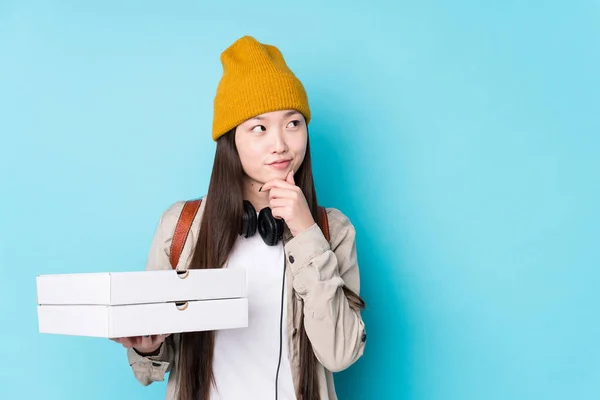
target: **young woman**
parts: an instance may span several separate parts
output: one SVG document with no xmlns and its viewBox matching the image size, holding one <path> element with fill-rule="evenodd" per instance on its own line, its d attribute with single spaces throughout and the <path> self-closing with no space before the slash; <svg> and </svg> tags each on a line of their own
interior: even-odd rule
<svg viewBox="0 0 600 400">
<path fill-rule="evenodd" d="M 329 241 L 323 230 L 312 174 L 308 130 L 311 115 L 304 87 L 288 67 L 279 49 L 246 36 L 239 39 L 221 54 L 223 73 L 215 98 L 212 138 L 216 141 L 216 153 L 208 192 L 201 202 L 177 265 L 177 269 L 224 268 L 245 268 L 248 280 L 249 328 L 115 339 L 127 348 L 129 362 L 137 379 L 144 385 L 164 379 L 164 374 L 170 371 L 166 398 L 182 400 L 208 399 L 212 400 L 267 399 L 336 400 L 332 373 L 348 368 L 363 354 L 366 338 L 365 327 L 360 313 L 365 304 L 359 296 L 360 284 L 353 225 L 343 213 L 334 208 L 326 208 Z M 163 212 L 151 246 L 146 268 L 150 270 L 171 269 L 169 259 L 174 230 L 185 203 L 180 200 Z M 257 217 L 260 232 L 255 235 L 247 221 Z"/>
</svg>

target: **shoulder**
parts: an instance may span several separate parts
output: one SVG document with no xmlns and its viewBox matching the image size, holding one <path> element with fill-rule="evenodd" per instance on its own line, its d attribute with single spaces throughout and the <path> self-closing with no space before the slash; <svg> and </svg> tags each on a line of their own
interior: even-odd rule
<svg viewBox="0 0 600 400">
<path fill-rule="evenodd" d="M 332 247 L 336 247 L 341 241 L 354 240 L 355 234 L 355 228 L 348 216 L 339 209 L 334 207 L 326 207 L 327 217 L 331 240 Z"/>
<path fill-rule="evenodd" d="M 328 217 L 329 220 L 338 223 L 349 223 L 350 221 L 348 217 L 339 209 L 334 207 L 324 207 L 327 213 Z"/>
<path fill-rule="evenodd" d="M 169 228 L 175 226 L 179 218 L 184 206 L 187 201 L 181 200 L 173 203 L 167 206 L 162 212 L 160 219 L 160 223 L 161 229 L 165 230 L 169 230 Z"/>
<path fill-rule="evenodd" d="M 200 215 L 203 208 L 204 202 L 204 197 L 199 197 L 201 198 L 186 200 L 179 200 L 172 203 L 165 208 L 162 212 L 160 219 L 160 227 L 164 234 L 172 234 L 181 216 L 183 210 L 186 203 L 196 200 L 201 200 L 200 208 L 197 213 L 195 220 L 197 220 Z"/>
</svg>

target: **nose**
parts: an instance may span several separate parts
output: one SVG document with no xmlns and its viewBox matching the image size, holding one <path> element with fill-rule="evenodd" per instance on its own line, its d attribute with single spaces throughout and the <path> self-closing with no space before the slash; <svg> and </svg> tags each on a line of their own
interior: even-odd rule
<svg viewBox="0 0 600 400">
<path fill-rule="evenodd" d="M 272 150 L 273 148 L 273 153 L 283 153 L 287 151 L 287 144 L 284 136 L 284 132 L 280 129 L 275 129 L 277 130 L 273 130 L 273 143 Z"/>
</svg>

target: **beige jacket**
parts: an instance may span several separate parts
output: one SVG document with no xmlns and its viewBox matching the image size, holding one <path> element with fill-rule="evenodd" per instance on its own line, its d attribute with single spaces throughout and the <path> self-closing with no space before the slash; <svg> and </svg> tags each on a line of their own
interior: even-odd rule
<svg viewBox="0 0 600 400">
<path fill-rule="evenodd" d="M 322 400 L 337 400 L 332 373 L 346 369 L 363 355 L 366 339 L 365 327 L 360 314 L 350 308 L 341 287 L 345 285 L 359 295 L 360 283 L 355 244 L 355 230 L 348 218 L 335 208 L 327 208 L 331 245 L 327 241 L 317 224 L 295 237 L 286 229 L 283 240 L 286 257 L 287 305 L 287 322 L 289 357 L 295 388 L 299 387 L 299 337 L 296 333 L 300 323 L 299 307 L 304 299 L 304 325 L 318 361 L 320 396 Z M 128 359 L 137 380 L 146 386 L 155 381 L 162 381 L 166 372 L 170 371 L 166 396 L 166 400 L 176 400 L 176 363 L 178 352 L 179 335 L 170 335 L 157 356 L 142 357 L 132 349 L 127 350 Z M 176 223 L 185 202 L 179 201 L 168 208 L 162 215 L 150 248 L 146 270 L 170 269 L 169 250 Z M 202 203 L 193 223 L 178 264 L 177 269 L 186 269 L 192 257 L 206 200 Z"/>
</svg>

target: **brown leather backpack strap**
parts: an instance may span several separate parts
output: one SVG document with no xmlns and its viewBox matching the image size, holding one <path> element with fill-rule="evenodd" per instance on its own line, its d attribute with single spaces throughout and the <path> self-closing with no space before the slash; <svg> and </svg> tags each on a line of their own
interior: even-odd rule
<svg viewBox="0 0 600 400">
<path fill-rule="evenodd" d="M 319 206 L 318 208 L 319 212 L 320 226 L 323 233 L 328 242 L 330 242 L 330 236 L 328 220 L 327 212 L 325 207 Z"/>
<path fill-rule="evenodd" d="M 199 209 L 202 199 L 197 199 L 195 200 L 186 201 L 184 205 L 175 228 L 170 249 L 170 255 L 169 259 L 172 269 L 176 269 L 192 224 L 195 217 Z"/>
</svg>

